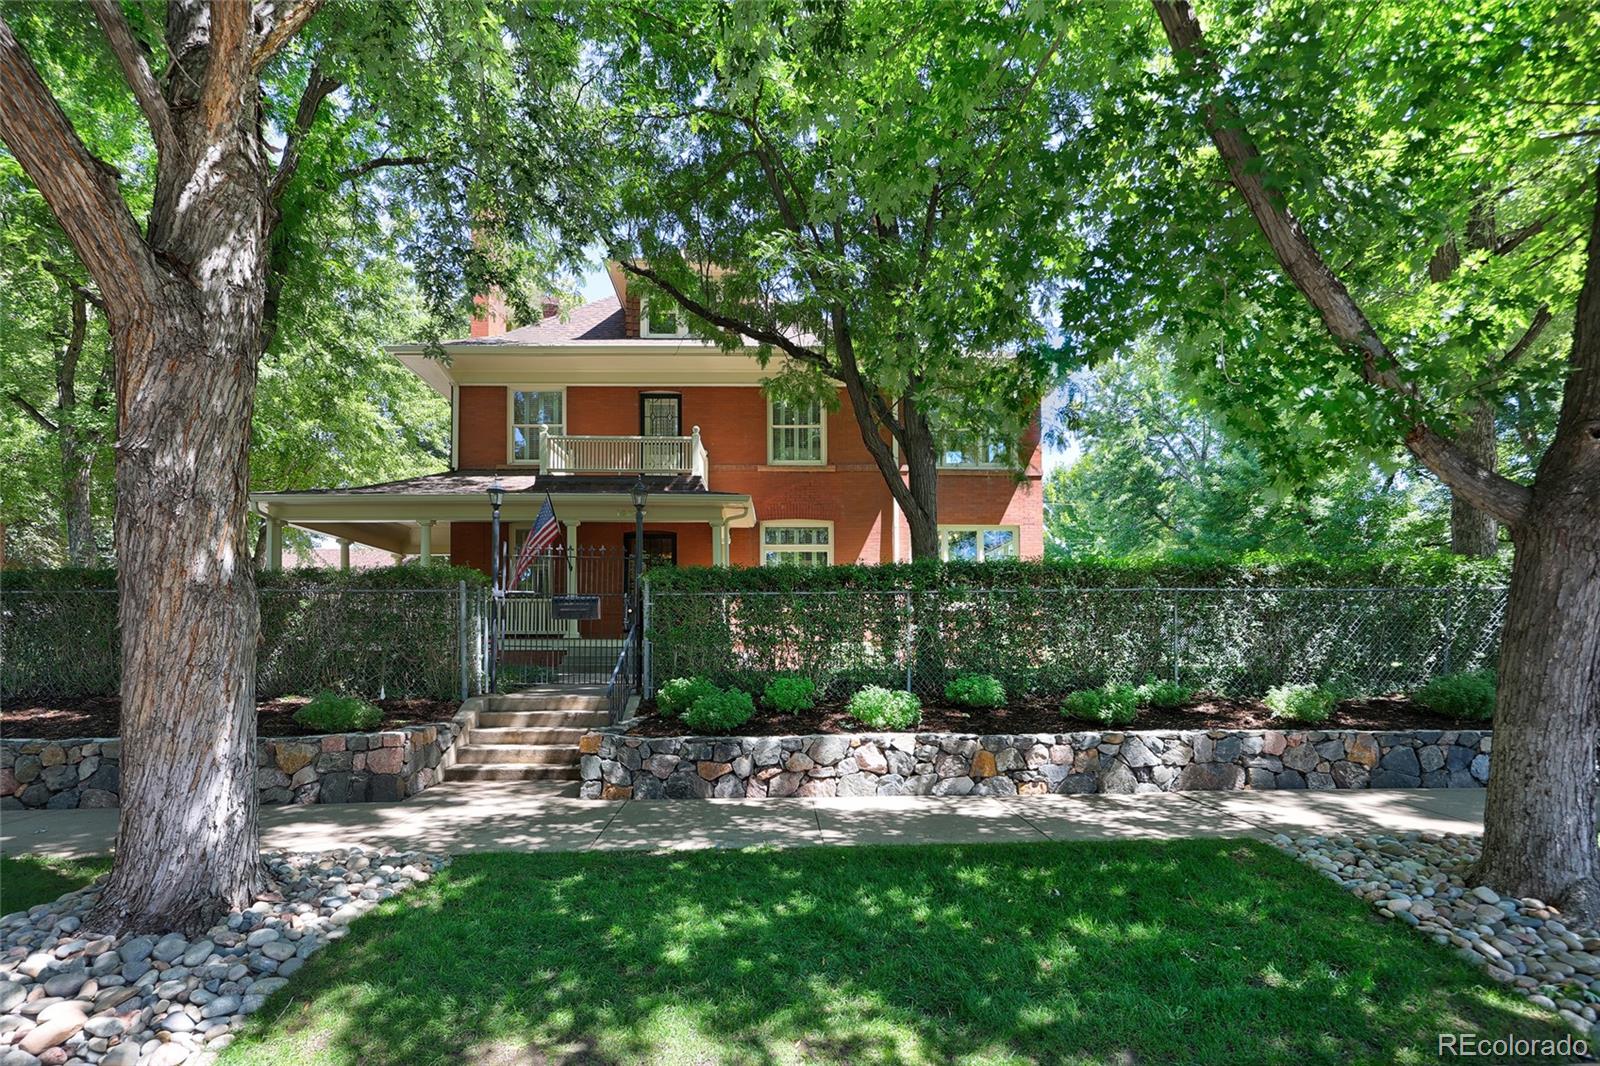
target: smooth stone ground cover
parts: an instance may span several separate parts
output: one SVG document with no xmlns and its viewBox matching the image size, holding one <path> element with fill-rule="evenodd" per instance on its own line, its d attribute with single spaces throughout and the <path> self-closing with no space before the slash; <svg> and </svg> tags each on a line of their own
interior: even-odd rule
<svg viewBox="0 0 1600 1066">
<path fill-rule="evenodd" d="M 32 1066 L 36 1063 L 75 1063 L 111 1066 L 202 1064 L 213 1062 L 244 1022 L 313 954 L 349 932 L 348 922 L 404 889 L 430 879 L 449 860 L 429 854 L 353 848 L 310 854 L 264 853 L 263 860 L 274 883 L 271 891 L 192 941 L 177 933 L 114 938 L 84 927 L 84 920 L 100 891 L 93 885 L 0 918 L 0 1062 L 8 1066 Z"/>
<path fill-rule="evenodd" d="M 1361 898 L 1371 902 L 1381 916 L 1411 927 L 1441 945 L 1453 947 L 1461 958 L 1545 1009 L 1554 1011 L 1592 1046 L 1600 1043 L 1595 1002 L 1600 1002 L 1600 931 L 1566 923 L 1558 910 L 1535 898 L 1503 898 L 1489 886 L 1469 884 L 1464 878 L 1481 854 L 1481 838 L 1450 834 L 1409 833 L 1398 836 L 1276 836 L 1274 843 Z"/>
<path fill-rule="evenodd" d="M 990 796 L 1254 789 L 1479 788 L 1487 782 L 1491 735 L 1480 731 L 1365 732 L 1285 729 L 1253 731 L 1088 732 L 1003 735 L 907 733 L 757 737 L 636 737 L 613 731 L 590 732 L 580 739 L 580 795 L 586 798 L 687 799 L 810 796 Z"/>
</svg>

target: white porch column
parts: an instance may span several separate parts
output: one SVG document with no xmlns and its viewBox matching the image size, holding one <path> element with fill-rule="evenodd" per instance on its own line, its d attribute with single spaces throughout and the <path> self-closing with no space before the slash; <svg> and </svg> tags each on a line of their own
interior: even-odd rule
<svg viewBox="0 0 1600 1066">
<path fill-rule="evenodd" d="M 565 524 L 566 538 L 566 593 L 573 594 L 579 592 L 578 583 L 578 532 L 581 522 L 568 520 Z M 579 622 L 573 618 L 564 622 L 566 636 L 571 639 L 579 638 Z"/>
<path fill-rule="evenodd" d="M 730 550 L 730 531 L 726 522 L 711 525 L 712 541 L 712 564 L 718 566 L 729 566 Z"/>
<path fill-rule="evenodd" d="M 339 565 L 341 571 L 349 571 L 350 567 L 350 550 L 351 540 L 348 538 L 337 538 L 337 542 L 339 547 Z"/>
<path fill-rule="evenodd" d="M 276 571 L 282 569 L 283 543 L 283 523 L 278 519 L 267 517 L 267 556 L 266 563 L 267 569 Z"/>
<path fill-rule="evenodd" d="M 421 566 L 428 566 L 432 564 L 432 532 L 435 520 L 429 519 L 419 521 L 419 561 Z"/>
</svg>

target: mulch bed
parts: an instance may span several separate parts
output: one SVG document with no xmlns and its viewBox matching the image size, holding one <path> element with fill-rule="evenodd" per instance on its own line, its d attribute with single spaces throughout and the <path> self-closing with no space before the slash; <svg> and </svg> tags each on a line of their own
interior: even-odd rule
<svg viewBox="0 0 1600 1066">
<path fill-rule="evenodd" d="M 1431 712 L 1401 697 L 1379 697 L 1341 702 L 1328 722 L 1312 726 L 1275 720 L 1261 701 L 1204 696 L 1190 706 L 1172 711 L 1141 710 L 1135 722 L 1122 729 L 1145 730 L 1232 730 L 1301 729 L 1380 731 L 1437 730 L 1488 730 L 1488 721 L 1457 719 Z M 936 703 L 925 704 L 918 732 L 954 732 L 984 734 L 1054 733 L 1108 730 L 1103 724 L 1064 718 L 1055 702 L 1034 701 L 991 710 L 972 709 Z M 782 714 L 763 709 L 733 732 L 751 736 L 876 732 L 847 714 L 841 702 L 794 714 Z M 629 726 L 629 734 L 648 737 L 680 736 L 692 732 L 679 720 L 662 717 L 651 708 Z"/>
<path fill-rule="evenodd" d="M 77 697 L 0 707 L 0 735 L 7 738 L 56 739 L 118 736 L 120 725 L 120 700 L 116 697 Z M 419 699 L 385 699 L 372 702 L 384 712 L 383 720 L 373 731 L 385 730 L 451 719 L 460 706 L 459 701 Z M 293 716 L 307 701 L 298 697 L 258 701 L 258 735 L 265 737 L 287 737 L 305 735 L 313 731 L 295 721 Z"/>
</svg>

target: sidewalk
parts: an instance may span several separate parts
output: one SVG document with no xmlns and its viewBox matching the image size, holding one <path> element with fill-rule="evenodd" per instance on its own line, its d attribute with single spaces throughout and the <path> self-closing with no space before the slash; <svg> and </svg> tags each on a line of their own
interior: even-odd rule
<svg viewBox="0 0 1600 1066">
<path fill-rule="evenodd" d="M 674 801 L 589 801 L 551 795 L 548 787 L 518 783 L 459 782 L 439 785 L 403 803 L 269 807 L 260 813 L 264 848 L 299 851 L 351 845 L 400 847 L 441 852 L 709 848 L 721 847 L 1000 842 L 1250 836 L 1309 832 L 1392 833 L 1412 830 L 1473 833 L 1481 830 L 1484 790 L 1408 790 L 1217 792 L 959 799 L 928 797 Z M 0 812 L 0 853 L 102 854 L 110 850 L 118 827 L 116 810 L 89 810 Z"/>
</svg>

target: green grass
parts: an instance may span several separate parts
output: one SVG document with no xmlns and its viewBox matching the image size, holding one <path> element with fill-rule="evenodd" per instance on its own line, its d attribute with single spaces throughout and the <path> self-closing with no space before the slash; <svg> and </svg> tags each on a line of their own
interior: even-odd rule
<svg viewBox="0 0 1600 1066">
<path fill-rule="evenodd" d="M 785 1063 L 1435 1063 L 1436 1033 L 1461 1031 L 1557 1038 L 1563 1032 L 1545 1016 L 1420 936 L 1376 919 L 1366 905 L 1267 846 L 1249 841 L 1185 841 L 696 852 L 666 856 L 586 854 L 486 855 L 463 858 L 433 882 L 382 905 L 276 995 L 223 1057 L 223 1064 L 538 1062 Z"/>
<path fill-rule="evenodd" d="M 103 856 L 81 859 L 72 859 L 49 856 L 24 855 L 17 857 L 0 857 L 0 914 L 7 914 L 50 901 L 67 892 L 82 887 L 110 868 L 112 858 Z"/>
</svg>

